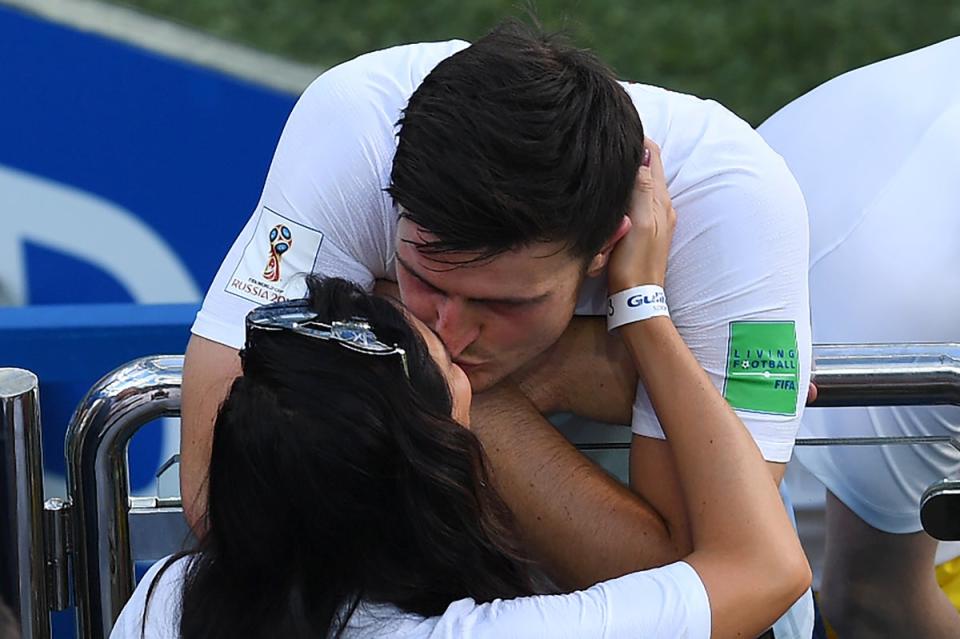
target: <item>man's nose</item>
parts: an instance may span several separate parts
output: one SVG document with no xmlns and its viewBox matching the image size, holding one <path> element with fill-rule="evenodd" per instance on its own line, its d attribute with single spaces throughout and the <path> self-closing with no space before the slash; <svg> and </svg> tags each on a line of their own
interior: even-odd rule
<svg viewBox="0 0 960 639">
<path fill-rule="evenodd" d="M 438 335 L 444 343 L 453 358 L 457 358 L 475 340 L 479 333 L 479 325 L 468 307 L 466 302 L 463 298 L 447 297 L 437 306 L 437 319 L 435 329 Z"/>
</svg>

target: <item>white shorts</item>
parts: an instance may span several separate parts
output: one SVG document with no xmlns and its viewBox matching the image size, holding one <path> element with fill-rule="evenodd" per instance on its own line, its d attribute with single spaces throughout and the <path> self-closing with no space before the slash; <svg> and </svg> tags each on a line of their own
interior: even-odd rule
<svg viewBox="0 0 960 639">
<path fill-rule="evenodd" d="M 912 533 L 921 530 L 919 515 L 920 498 L 928 486 L 946 477 L 956 477 L 960 467 L 960 453 L 947 444 L 917 446 L 795 447 L 796 457 L 842 502 L 872 527 L 890 533 Z M 809 409 L 805 414 L 801 428 L 801 436 L 890 436 L 956 433 L 960 422 L 960 407 L 886 407 Z"/>
</svg>

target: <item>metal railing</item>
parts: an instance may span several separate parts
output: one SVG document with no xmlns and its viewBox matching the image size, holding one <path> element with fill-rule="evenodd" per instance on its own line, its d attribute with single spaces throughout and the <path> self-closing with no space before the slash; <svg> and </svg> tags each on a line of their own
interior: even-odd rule
<svg viewBox="0 0 960 639">
<path fill-rule="evenodd" d="M 79 637 L 107 637 L 123 605 L 132 593 L 134 585 L 133 560 L 131 551 L 129 514 L 131 507 L 128 476 L 127 447 L 130 439 L 140 427 L 160 417 L 179 415 L 183 356 L 157 356 L 138 359 L 105 376 L 93 387 L 75 412 L 66 432 L 67 490 L 73 502 L 74 571 Z"/>
<path fill-rule="evenodd" d="M 59 554 L 47 548 L 55 556 L 48 568 L 28 550 L 43 548 L 42 526 L 37 524 L 36 506 L 41 498 L 39 451 L 15 450 L 16 485 L 22 477 L 31 479 L 22 488 L 29 520 L 17 529 L 18 557 L 27 557 L 24 588 L 47 592 L 45 572 L 51 572 L 51 592 L 62 591 L 66 570 L 62 570 L 66 558 L 73 557 L 74 595 L 81 638 L 107 637 L 117 616 L 134 589 L 132 545 L 136 545 L 138 530 L 153 529 L 155 520 L 184 531 L 179 500 L 130 497 L 126 449 L 131 436 L 143 425 L 159 417 L 179 415 L 182 356 L 158 356 L 138 359 L 108 374 L 93 387 L 75 413 L 67 430 L 68 502 L 48 505 L 47 546 L 58 546 L 48 538 L 60 536 L 67 548 Z M 960 344 L 928 344 L 924 345 L 875 345 L 815 346 L 815 381 L 820 392 L 815 406 L 907 405 L 960 404 Z M 34 393 L 3 407 L 4 426 L 18 433 L 33 432 L 38 445 L 39 430 L 34 379 Z M 166 540 L 154 538 L 145 545 L 153 558 L 176 549 L 183 539 L 176 534 L 166 534 Z M 46 594 L 21 607 L 32 619 L 49 614 Z M 24 639 L 46 639 L 48 630 L 39 620 L 25 626 Z M 23 416 L 8 426 L 8 414 Z M 934 440 L 956 443 L 948 435 Z M 626 444 L 606 444 L 601 446 L 626 448 Z M 899 443 L 875 440 L 869 443 Z M 799 444 L 818 443 L 810 439 Z"/>
<path fill-rule="evenodd" d="M 819 407 L 960 404 L 960 343 L 937 344 L 903 344 L 815 345 L 813 378 L 819 390 L 818 398 L 811 406 Z"/>
<path fill-rule="evenodd" d="M 46 592 L 43 513 L 43 468 L 39 408 L 38 379 L 33 373 L 20 369 L 0 369 L 0 419 L 4 440 L 4 459 L 0 460 L 0 473 L 4 477 L 0 488 L 3 492 L 0 517 L 8 514 L 10 525 L 4 525 L 10 537 L 3 536 L 4 546 L 0 551 L 7 558 L 2 577 L 7 586 L 4 590 L 19 618 L 23 639 L 45 638 L 50 636 L 50 618 Z"/>
</svg>

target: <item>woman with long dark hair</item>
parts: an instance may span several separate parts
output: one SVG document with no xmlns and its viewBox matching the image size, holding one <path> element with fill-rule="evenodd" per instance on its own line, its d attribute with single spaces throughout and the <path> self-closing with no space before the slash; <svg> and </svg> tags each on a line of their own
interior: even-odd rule
<svg viewBox="0 0 960 639">
<path fill-rule="evenodd" d="M 652 167 L 642 166 L 624 235 L 610 258 L 609 280 L 615 319 L 671 442 L 689 512 L 694 550 L 684 561 L 604 581 L 582 592 L 536 596 L 509 512 L 488 476 L 483 449 L 469 429 L 470 387 L 465 375 L 450 359 L 436 335 L 395 303 L 371 295 L 342 280 L 311 280 L 309 299 L 262 307 L 248 315 L 242 374 L 234 383 L 216 421 L 209 474 L 206 530 L 196 550 L 161 562 L 148 573 L 119 618 L 112 636 L 166 639 L 300 637 L 747 637 L 759 634 L 807 588 L 810 570 L 756 445 L 681 340 L 656 289 L 662 282 L 675 219 L 655 147 Z"/>
</svg>

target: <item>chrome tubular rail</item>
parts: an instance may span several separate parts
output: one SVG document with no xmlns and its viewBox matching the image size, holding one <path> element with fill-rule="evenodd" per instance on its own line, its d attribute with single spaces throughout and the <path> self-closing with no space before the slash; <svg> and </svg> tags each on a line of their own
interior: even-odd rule
<svg viewBox="0 0 960 639">
<path fill-rule="evenodd" d="M 914 344 L 878 344 L 814 345 L 812 381 L 818 389 L 817 398 L 809 407 L 834 407 L 916 405 L 960 405 L 960 343 L 918 343 Z M 819 438 L 796 439 L 797 446 L 949 444 L 960 447 L 957 437 L 943 436 Z M 629 440 L 582 445 L 586 449 L 598 451 L 629 449 Z"/>
<path fill-rule="evenodd" d="M 5 504 L 7 512 L 0 512 L 0 516 L 10 516 L 9 523 L 1 524 L 9 528 L 2 537 L 5 547 L 0 552 L 6 555 L 7 562 L 0 579 L 13 600 L 9 602 L 20 620 L 20 632 L 22 639 L 48 639 L 51 631 L 46 585 L 44 551 L 42 452 L 39 409 L 38 378 L 26 369 L 4 368 L 0 370 L 0 429 L 5 440 L 4 455 L 0 462 L 0 490 L 5 491 L 0 500 L 0 504 Z"/>
<path fill-rule="evenodd" d="M 66 432 L 67 484 L 74 506 L 73 536 L 76 553 L 74 567 L 78 636 L 85 638 L 106 638 L 124 604 L 132 594 L 134 582 L 128 515 L 130 501 L 126 444 L 142 425 L 160 417 L 179 415 L 183 356 L 153 356 L 135 360 L 106 375 L 88 393 L 73 416 Z"/>
<path fill-rule="evenodd" d="M 816 407 L 837 406 L 923 405 L 947 404 L 960 405 L 960 344 L 953 343 L 925 344 L 887 344 L 819 345 L 814 347 L 814 362 L 813 379 L 819 390 L 817 400 L 811 405 Z"/>
</svg>

